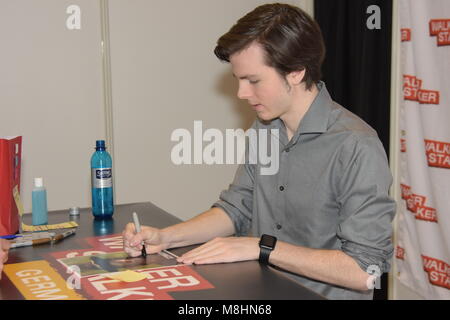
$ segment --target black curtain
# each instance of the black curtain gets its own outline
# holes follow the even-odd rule
[[[359,116],[376,130],[385,148],[387,155],[389,150],[390,92],[391,44],[392,0],[315,0],[315,17],[322,30],[327,51],[322,70],[324,81],[333,99],[346,108]],[[380,9],[380,29],[368,29],[366,22],[373,15],[366,13],[367,8],[372,5],[377,5]]]
[[[359,116],[376,130],[383,144],[387,154],[389,154],[390,95],[391,46],[392,0],[315,0],[314,15],[322,30],[327,52],[322,70],[323,78],[332,97],[338,103]],[[367,8],[372,5],[376,5],[380,10],[380,29],[369,29],[366,21],[373,22],[374,12],[367,13]],[[387,276],[383,275],[381,282],[381,289],[375,290],[374,295],[375,300],[387,299]]]

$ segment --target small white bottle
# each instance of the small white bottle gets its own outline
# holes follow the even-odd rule
[[[46,190],[43,184],[43,178],[34,178],[34,187],[32,191],[32,225],[44,225],[48,224],[47,194]]]

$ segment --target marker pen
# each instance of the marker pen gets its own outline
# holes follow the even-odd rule
[[[139,220],[136,212],[133,212],[133,219],[135,226],[137,234],[141,232],[141,228]],[[147,255],[145,245],[145,243],[143,243],[143,246],[141,251],[142,255],[142,257],[146,257]]]

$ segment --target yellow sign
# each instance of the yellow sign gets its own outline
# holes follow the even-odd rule
[[[50,265],[47,261],[39,260],[40,261],[35,261],[13,264],[6,264],[4,267],[4,272],[16,287],[27,300],[84,300],[84,298],[73,290],[69,288],[66,282]]]
[[[78,226],[78,224],[74,221],[69,221],[71,222],[66,222],[58,224],[46,225],[33,226],[22,224],[22,231],[25,232],[44,231],[58,229],[73,228]]]

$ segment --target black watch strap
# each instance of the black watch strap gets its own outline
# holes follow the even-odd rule
[[[274,249],[277,241],[276,237],[265,234],[264,233],[261,237],[259,244],[260,250],[259,261],[261,264],[268,265],[269,263],[269,257],[271,253]]]
[[[259,261],[261,264],[268,265],[269,263],[269,257],[272,250],[267,248],[260,247],[260,250]]]

